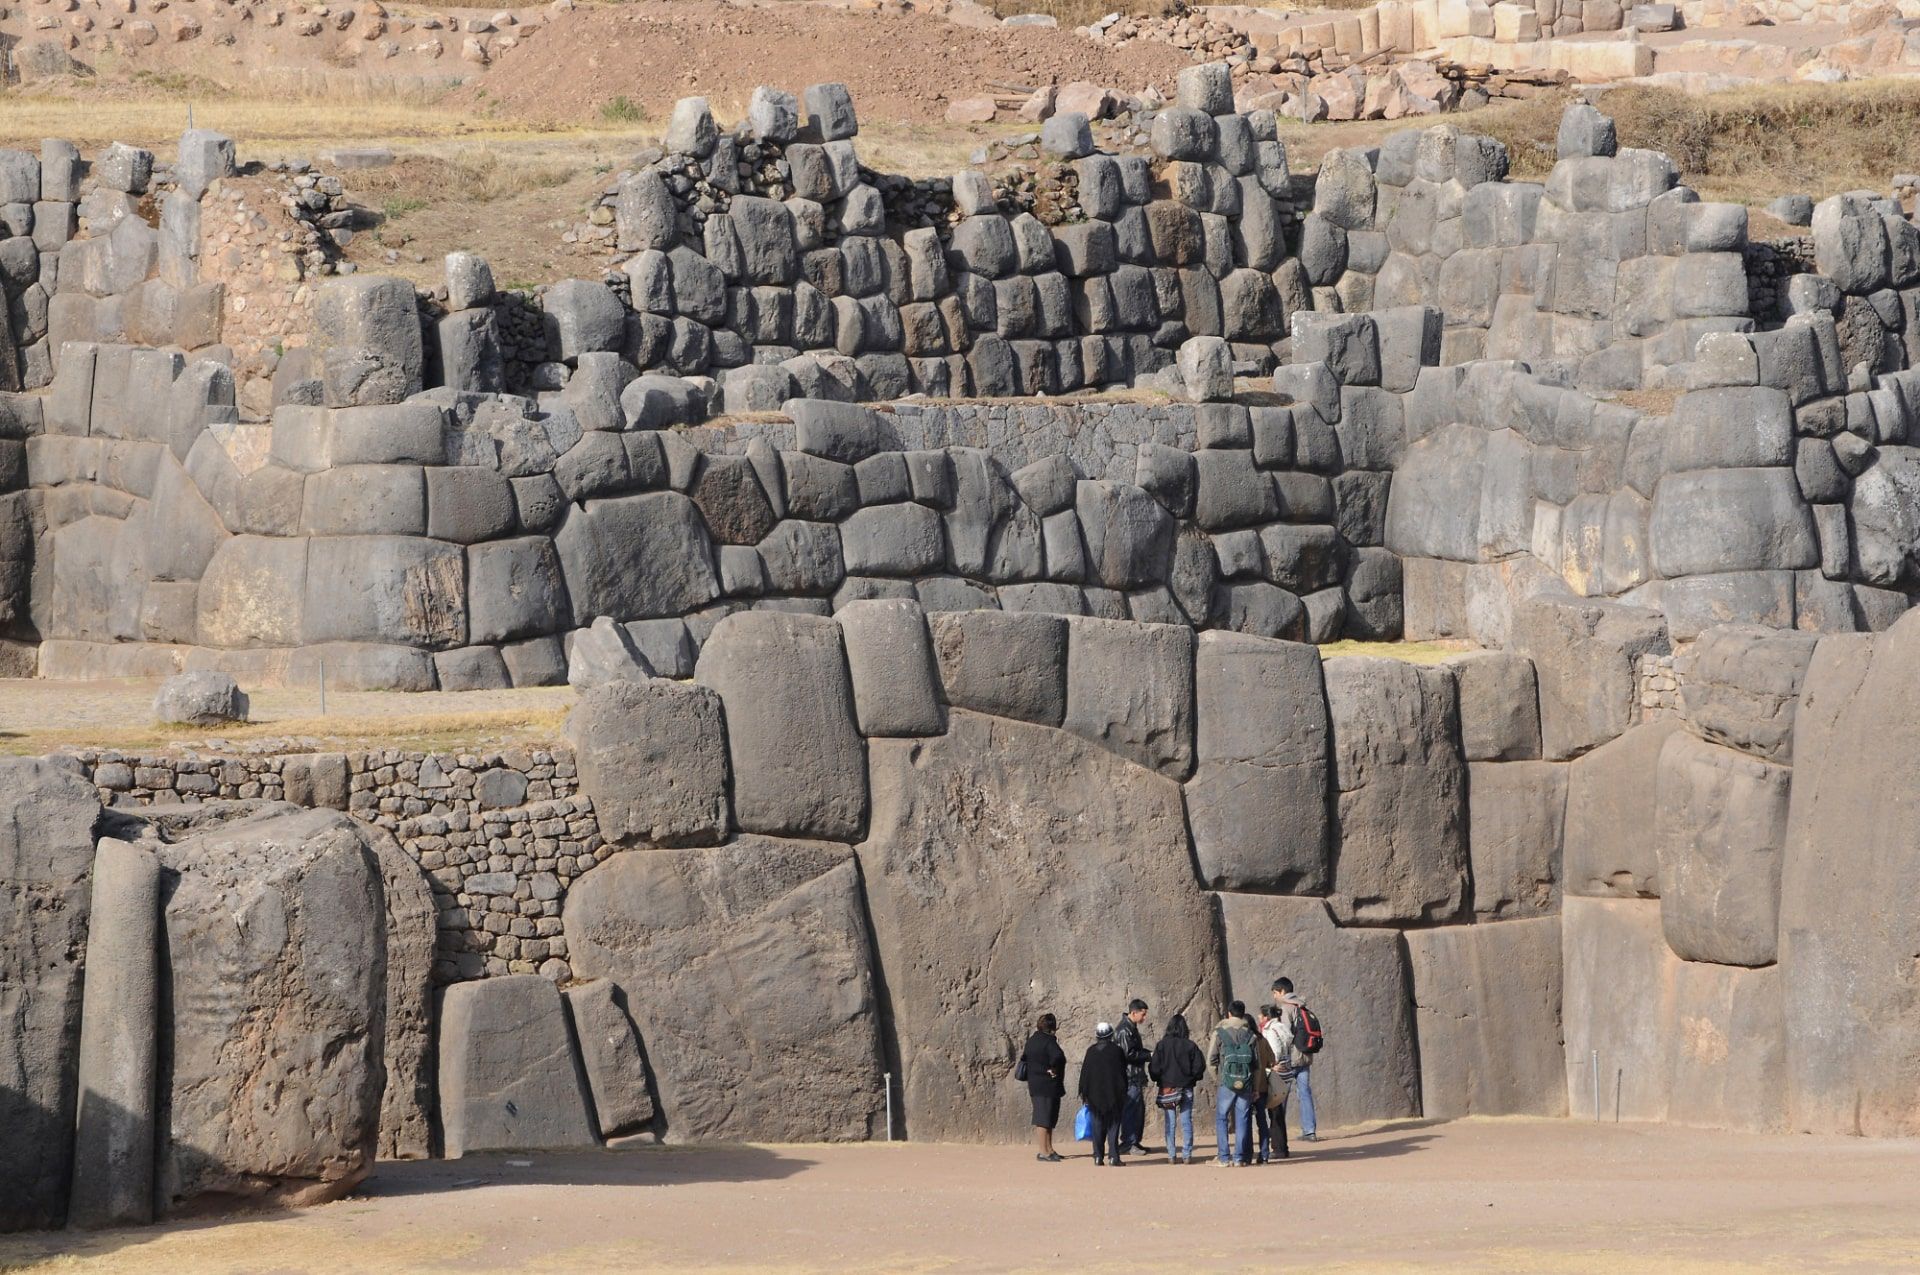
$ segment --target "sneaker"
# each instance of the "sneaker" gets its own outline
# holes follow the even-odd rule
[[[1124,1167],[1124,1161],[1117,1157],[1111,1161],[1111,1167]]]
[[[1050,1153],[1040,1158],[1048,1162],[1064,1162],[1065,1157],[1057,1153]]]
[[[1321,1140],[1316,1133],[1311,1132],[1301,1134],[1301,1140],[1308,1142],[1317,1142]]]
[[[1096,1158],[1095,1161],[1096,1166],[1104,1167],[1106,1161],[1102,1158]]]

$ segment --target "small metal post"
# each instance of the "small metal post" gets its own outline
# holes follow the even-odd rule
[[[319,715],[324,717],[327,713],[326,692],[326,684],[324,660],[319,660],[318,667]]]
[[[892,1092],[892,1073],[886,1073],[884,1078],[885,1086],[886,1116],[886,1139],[889,1143],[894,1140],[894,1122]]]
[[[1601,1119],[1601,1098],[1598,1086],[1599,1082],[1598,1052],[1595,1048],[1591,1053],[1591,1067],[1594,1119],[1597,1124]]]
[[[1621,1094],[1623,1079],[1623,1068],[1616,1071],[1615,1116],[1615,1123],[1620,1123],[1621,1107]]]

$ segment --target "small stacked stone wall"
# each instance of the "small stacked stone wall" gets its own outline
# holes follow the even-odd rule
[[[392,749],[323,754],[139,755],[82,749],[71,753],[106,805],[125,809],[257,799],[289,801],[300,806],[340,809],[391,832],[402,850],[421,868],[431,886],[438,920],[432,977],[439,985],[499,974],[537,973],[561,983],[573,977],[561,917],[568,886],[610,853],[595,824],[591,800],[580,795],[572,751],[563,746],[477,754],[433,753]]]

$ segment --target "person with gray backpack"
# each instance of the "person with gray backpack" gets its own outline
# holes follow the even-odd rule
[[[1235,1000],[1229,1007],[1228,1013],[1215,1026],[1209,1063],[1218,1078],[1216,1113],[1217,1163],[1221,1168],[1238,1164],[1231,1146],[1247,1147],[1252,1135],[1252,1107],[1258,1088],[1256,1070],[1259,1064],[1254,1030],[1247,1024],[1245,1003]],[[1229,1142],[1229,1119],[1238,1143]]]

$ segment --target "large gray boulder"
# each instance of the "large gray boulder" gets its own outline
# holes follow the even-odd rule
[[[160,1015],[159,988],[160,867],[150,849],[103,836],[95,853],[78,1067],[78,1104],[68,1225],[80,1228],[146,1224],[152,1221],[154,1201],[156,1033]]]
[[[319,363],[326,406],[335,407],[397,403],[422,389],[424,346],[413,284],[401,278],[354,274],[330,280],[314,292],[310,344]]]
[[[1782,880],[1779,953],[1787,1005],[1787,1085],[1794,1129],[1891,1137],[1920,1135],[1920,997],[1913,961],[1920,948],[1920,911],[1892,901],[1910,898],[1920,853],[1920,831],[1907,813],[1913,789],[1909,759],[1920,742],[1920,619],[1910,613],[1882,635],[1823,637],[1807,673],[1795,722],[1794,771]],[[1844,1007],[1810,1014],[1807,1006]]]
[[[434,990],[432,978],[438,940],[439,909],[430,881],[416,859],[391,838],[373,838],[373,850],[381,873],[386,923],[385,1013],[381,1038],[385,1079],[381,1103],[378,1153],[380,1159],[425,1159],[433,1154],[433,1129],[437,1102],[434,1085]]]
[[[1656,489],[1648,531],[1652,566],[1664,577],[1746,570],[1807,568],[1819,565],[1820,555],[1810,508],[1800,494],[1791,468],[1708,469],[1665,476]]]
[[[735,822],[743,831],[847,841],[857,840],[866,826],[867,783],[865,746],[856,726],[853,689],[839,626],[829,617],[766,611],[736,613],[719,622],[702,647],[695,673],[696,682],[717,692],[725,707],[727,749],[731,760]]]
[[[1649,807],[1657,791],[1660,755],[1670,736],[1685,727],[1677,717],[1668,716],[1646,722],[1577,760],[1568,769],[1563,870],[1564,890],[1573,896],[1656,897],[1661,893],[1658,848],[1651,832]]]
[[[1455,918],[1467,900],[1467,768],[1458,748],[1459,720],[1456,684],[1449,669],[1369,657],[1339,657],[1326,661],[1325,672],[1337,805],[1335,870],[1330,904],[1343,922],[1442,921]]]
[[[0,1125],[9,1131],[0,1144],[0,1231],[57,1227],[65,1218],[72,1160],[82,1016],[82,971],[87,947],[94,834],[101,812],[94,787],[73,770],[46,759],[0,759],[0,933],[0,988],[6,1004],[6,1029],[0,1036]]]
[[[1193,768],[1194,634],[1188,627],[1077,617],[1068,622],[1067,683],[1063,728],[1175,780],[1185,780]]]
[[[697,506],[678,492],[656,492],[591,501],[571,510],[554,539],[577,624],[584,626],[601,614],[618,619],[639,619],[684,614],[717,599],[720,589],[710,538]]]
[[[1683,960],[1745,966],[1773,965],[1777,954],[1781,861],[1788,819],[1789,769],[1739,753],[1680,731],[1669,736],[1659,756],[1655,835],[1659,858],[1663,929],[1669,946]]]
[[[919,602],[908,599],[874,599],[848,602],[834,613],[841,627],[854,694],[856,721],[861,734],[868,737],[936,735],[944,730],[943,700],[925,614]]]
[[[1696,731],[1708,740],[1764,758],[1788,763],[1792,757],[1793,726],[1802,683],[1814,652],[1817,635],[1750,625],[1727,625],[1707,629],[1692,646],[1692,666],[1680,689],[1681,708]]]
[[[604,1138],[634,1132],[653,1123],[656,1113],[648,1083],[641,1042],[627,1010],[624,992],[609,979],[591,979],[571,985],[564,993],[600,1133]]]
[[[1338,927],[1324,899],[1249,894],[1217,894],[1226,942],[1232,996],[1252,1006],[1269,1001],[1274,979],[1289,977],[1301,998],[1321,1016],[1329,1036],[1326,1051],[1317,1057],[1312,1079],[1320,1127],[1337,1127],[1363,1121],[1405,1118],[1420,1115],[1420,1067],[1417,1056],[1414,999],[1404,942],[1398,930]]]
[[[1413,930],[1406,933],[1420,1062],[1422,1116],[1431,1119],[1508,1115],[1557,1116],[1567,1115],[1567,1090],[1561,1024],[1561,937],[1558,917]]]
[[[568,684],[578,690],[584,692],[626,681],[644,681],[654,676],[654,671],[624,626],[605,616],[600,616],[587,627],[576,631],[566,651]]]
[[[1582,754],[1622,734],[1632,722],[1638,699],[1638,667],[1641,656],[1667,653],[1670,649],[1665,623],[1657,612],[1605,601],[1537,596],[1514,607],[1509,649],[1532,659],[1537,674],[1543,756],[1550,760],[1563,760]]]
[[[1320,656],[1312,646],[1230,633],[1205,632],[1195,642],[1196,770],[1184,793],[1201,880],[1215,888],[1323,892],[1330,885],[1328,719]]]
[[[169,1063],[161,1088],[165,1142],[160,1153],[157,1195],[161,1212],[189,1209],[200,1196],[237,1197],[289,1205],[324,1201],[347,1192],[371,1170],[376,1152],[384,1071],[382,1060],[387,926],[376,843],[390,835],[336,811],[273,807],[156,848],[165,873],[163,1001],[175,1010],[161,1020],[161,1054]]]
[[[193,671],[174,675],[167,679],[156,694],[153,704],[153,718],[157,723],[211,726],[232,722],[244,722],[248,719],[249,699],[230,674],[208,671]]]
[[[441,998],[438,1083],[445,1153],[450,1159],[488,1150],[561,1149],[594,1146],[596,1141],[563,997],[554,983],[536,974],[517,974],[455,984],[447,988]]]
[[[1531,659],[1511,652],[1481,651],[1449,661],[1459,688],[1462,751],[1468,762],[1529,760],[1541,756],[1540,717],[1536,674]]]
[[[665,1138],[672,1142],[865,1140],[885,1125],[879,1017],[857,866],[845,847],[744,836],[722,848],[617,854],[575,881],[563,912],[572,963],[580,976],[610,978],[623,988],[646,989],[629,1001],[657,1086]]]
[[[1121,483],[1081,481],[1075,487],[1074,507],[1083,538],[1091,581],[1108,588],[1129,589],[1161,583],[1167,578],[1173,550],[1175,523],[1165,507],[1140,487]]]
[[[415,536],[339,535],[312,538],[309,543],[302,615],[303,643],[361,642],[433,647],[465,645],[467,626],[464,550],[460,547]]]
[[[872,747],[875,805],[871,834],[857,850],[879,964],[892,1005],[901,1070],[898,1090],[910,1136],[935,1140],[1023,1137],[1029,1122],[1025,1091],[1004,1080],[1038,1012],[1051,1011],[1077,1032],[1139,994],[1161,1015],[1184,1011],[1195,1024],[1212,1021],[1222,1000],[1221,957],[1209,902],[1193,880],[1177,784],[1063,732],[955,709],[946,736],[930,741],[874,741]]]
[[[1548,915],[1558,911],[1568,766],[1542,762],[1471,762],[1469,768],[1469,844],[1474,911],[1478,919],[1511,919]]]
[[[954,707],[1051,726],[1059,726],[1065,714],[1067,671],[1067,624],[1063,616],[980,610],[938,613],[928,618],[946,700]]]
[[[581,793],[591,800],[600,833],[613,846],[673,846],[718,844],[730,831],[726,734],[720,695],[708,688],[649,678],[613,682],[588,691],[568,716],[563,731],[575,754]]]

